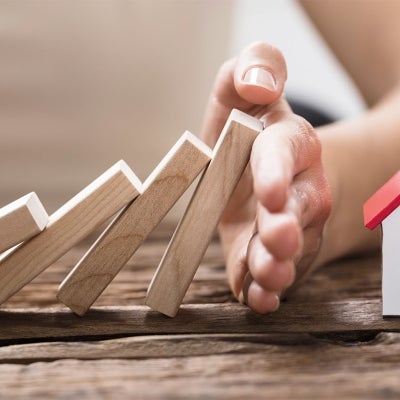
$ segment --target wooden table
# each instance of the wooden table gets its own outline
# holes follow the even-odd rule
[[[169,398],[173,399],[202,398],[250,399],[257,398],[400,398],[400,319],[381,317],[380,277],[380,255],[334,263],[320,270],[284,304],[278,312],[268,316],[258,316],[235,302],[226,283],[223,260],[218,242],[213,241],[177,317],[173,320],[143,307],[146,290],[171,233],[171,229],[164,226],[156,231],[99,299],[94,309],[81,319],[55,301],[57,286],[90,243],[86,242],[74,249],[4,305],[0,311],[0,398],[37,398],[88,399]]]

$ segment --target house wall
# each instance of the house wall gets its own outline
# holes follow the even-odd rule
[[[400,315],[400,289],[399,291],[400,280],[400,207],[399,207],[388,216],[382,223],[383,238],[382,239],[382,285],[383,307],[383,315],[389,316],[392,315]]]

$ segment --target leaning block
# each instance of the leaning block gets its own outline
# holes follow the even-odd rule
[[[9,204],[0,209],[0,253],[34,236],[42,231],[48,223],[48,216],[36,193],[32,192]]]
[[[107,228],[61,284],[57,298],[79,315],[83,315],[117,274],[146,238],[162,219],[211,159],[211,150],[202,142],[189,132],[185,132],[179,140],[148,178],[143,185],[143,192],[134,202],[126,207]]]
[[[262,129],[262,125],[260,121],[234,109],[230,116],[213,151],[213,158],[201,180],[182,219],[179,224],[148,289],[146,304],[155,310],[172,317],[175,316],[205,252],[211,240],[219,220],[249,160],[252,145],[256,137]]]
[[[84,189],[63,206],[50,216],[49,223],[43,232],[18,246],[14,250],[3,257],[0,263],[0,305],[23,287],[80,241],[124,206],[137,197],[141,189],[141,183],[124,161],[120,161]]]

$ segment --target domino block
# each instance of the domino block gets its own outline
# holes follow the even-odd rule
[[[143,184],[143,192],[134,202],[126,207],[107,228],[61,284],[57,298],[79,315],[83,315],[117,274],[146,238],[162,219],[211,159],[211,150],[202,142],[189,132],[185,132],[175,145]]]
[[[50,216],[48,225],[43,232],[18,246],[0,260],[0,305],[38,275],[101,224],[139,195],[141,188],[141,183],[124,161],[120,161],[113,166]]]
[[[7,205],[0,209],[0,252],[7,250],[39,233],[44,229],[48,222],[48,216],[36,193],[32,192]]]
[[[262,125],[260,121],[234,109],[228,120],[213,151],[213,157],[198,186],[183,217],[178,226],[149,287],[146,302],[151,308],[171,317],[175,316],[205,252],[211,240],[216,227],[223,212],[249,160],[252,145],[256,137],[262,129]]]

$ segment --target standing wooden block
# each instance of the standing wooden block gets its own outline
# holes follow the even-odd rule
[[[0,303],[4,302],[43,271],[96,228],[128,203],[138,196],[142,184],[124,161],[120,161],[113,166],[54,213],[50,217],[49,223],[44,231],[38,235],[23,243],[3,258],[0,263]]]
[[[9,204],[0,209],[0,252],[2,252],[25,240],[26,240],[42,231],[48,223],[48,216],[36,193],[32,192]]]
[[[57,298],[79,315],[83,315],[108,285],[151,232],[158,224],[211,159],[211,150],[202,142],[190,133],[186,132],[150,175],[143,185],[143,191],[136,201],[125,208],[108,227],[61,284]]]
[[[249,160],[252,145],[256,137],[262,129],[262,125],[260,121],[234,109],[231,114],[213,152],[213,159],[204,174],[182,219],[179,224],[151,283],[148,291],[146,305],[171,317],[175,316],[205,252],[211,240],[216,227],[223,212]]]

